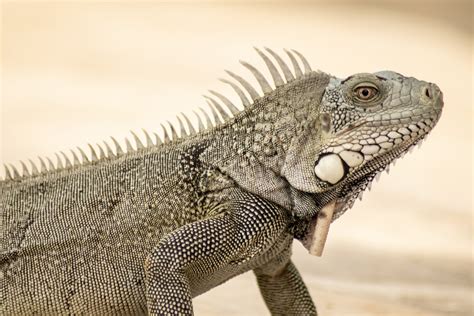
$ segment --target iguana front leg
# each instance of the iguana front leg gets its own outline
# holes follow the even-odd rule
[[[271,311],[272,315],[317,315],[316,308],[308,291],[297,269],[289,258],[289,256],[277,258],[268,264],[254,270],[261,293],[269,310]]]
[[[191,298],[194,292],[198,292],[196,280],[206,275],[211,276],[215,273],[221,272],[223,267],[244,262],[262,254],[284,235],[289,236],[286,230],[289,220],[287,212],[283,209],[274,205],[251,194],[239,194],[239,199],[228,203],[225,213],[212,218],[188,224],[165,236],[147,258],[145,263],[146,293],[148,311],[152,315],[188,315],[193,313]]]
[[[146,284],[146,289],[148,312],[152,315],[161,315],[168,314],[174,315],[193,314],[191,290],[189,281],[184,271],[189,265],[215,261],[228,261],[237,250],[236,240],[231,238],[235,231],[235,227],[228,215],[189,224],[168,235],[154,250],[147,258],[145,262]]]

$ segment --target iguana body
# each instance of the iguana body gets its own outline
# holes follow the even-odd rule
[[[294,56],[289,54],[295,67],[295,77],[275,53],[268,50],[283,71],[285,81],[263,52],[276,86],[274,90],[249,64],[243,64],[256,75],[264,93],[262,98],[242,78],[230,73],[243,86],[253,100],[251,105],[241,89],[232,83],[247,107],[238,113],[228,100],[216,94],[235,115],[230,119],[215,100],[210,109],[219,111],[225,120],[207,128],[195,134],[190,124],[191,135],[184,136],[184,126],[179,139],[172,128],[173,141],[165,140],[164,144],[154,144],[147,138],[149,146],[123,153],[120,148],[92,161],[42,172],[32,176],[11,176],[0,184],[1,237],[0,241],[1,287],[0,301],[2,314],[177,314],[192,314],[192,298],[243,272],[254,270],[265,302],[273,314],[317,314],[309,294],[290,258],[293,238],[300,239],[310,250],[318,216],[325,205],[335,205],[333,220],[351,206],[357,196],[379,172],[425,136],[438,120],[442,105],[442,95],[435,85],[389,72],[356,75],[343,81],[321,72],[311,72],[304,58],[305,74],[300,70]],[[366,100],[364,93],[377,95]]]

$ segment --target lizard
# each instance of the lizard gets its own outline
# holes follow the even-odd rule
[[[343,79],[312,69],[304,56],[295,50],[286,50],[290,64],[270,48],[257,49],[271,76],[273,83],[251,64],[241,61],[242,65],[254,75],[262,91],[237,74],[227,71],[229,79],[220,79],[234,89],[244,106],[242,110],[220,93],[213,91],[206,97],[211,115],[203,110],[195,127],[186,115],[178,119],[180,127],[163,127],[163,138],[155,134],[155,141],[145,130],[146,145],[134,132],[135,148],[127,138],[125,151],[113,137],[113,145],[90,146],[90,156],[80,148],[69,157],[62,152],[55,166],[50,159],[40,159],[40,168],[33,163],[29,169],[24,162],[22,174],[12,165],[6,166],[5,177],[0,183],[1,238],[0,243],[1,286],[0,301],[2,315],[55,314],[108,314],[193,315],[192,299],[242,273],[253,270],[265,304],[273,315],[317,315],[317,310],[311,296],[291,258],[292,242],[298,239],[313,255],[321,255],[330,223],[348,210],[380,173],[422,141],[439,120],[443,105],[443,95],[437,85],[390,71],[355,74]]]

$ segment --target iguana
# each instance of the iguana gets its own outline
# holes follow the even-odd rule
[[[193,313],[192,298],[246,271],[253,270],[266,305],[273,315],[316,315],[316,308],[302,279],[291,259],[291,247],[294,239],[300,240],[312,254],[320,255],[330,223],[352,206],[355,200],[383,170],[424,138],[439,120],[443,104],[442,93],[436,85],[394,72],[361,73],[340,79],[320,71],[313,71],[304,57],[296,51],[286,51],[293,70],[273,50],[256,50],[268,68],[274,83],[274,88],[261,72],[247,62],[241,62],[257,79],[263,95],[239,75],[226,71],[233,80],[221,79],[234,89],[245,107],[241,111],[227,98],[214,91],[207,97],[214,123],[204,110],[198,120],[199,132],[185,115],[180,122],[180,136],[173,125],[154,141],[145,131],[146,145],[134,134],[136,149],[126,139],[126,152],[114,138],[115,151],[107,143],[92,149],[88,157],[81,148],[82,163],[73,150],[71,160],[64,154],[55,167],[49,159],[49,168],[42,158],[40,171],[34,164],[28,169],[24,163],[22,175],[12,166],[6,168],[6,177],[0,184],[1,237],[0,242],[1,288],[1,315],[58,314],[120,314],[181,315]]]

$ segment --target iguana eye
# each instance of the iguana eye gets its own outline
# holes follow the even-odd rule
[[[365,85],[361,85],[363,86],[358,86],[354,89],[354,93],[356,98],[361,101],[369,101],[373,99],[377,96],[379,92],[377,88],[373,86]]]

